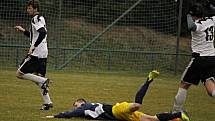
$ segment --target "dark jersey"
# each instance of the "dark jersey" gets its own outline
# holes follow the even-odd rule
[[[88,103],[84,104],[80,107],[76,109],[70,111],[64,112],[62,112],[53,116],[56,118],[67,118],[78,117],[82,117],[91,119],[102,120],[116,120],[113,115],[112,112],[112,105],[107,105],[99,103]]]

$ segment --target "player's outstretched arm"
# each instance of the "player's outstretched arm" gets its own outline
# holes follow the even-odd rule
[[[54,115],[50,115],[44,117],[46,118],[65,118],[80,117],[85,117],[85,110],[81,108],[77,108],[79,109],[75,109],[71,111],[62,112]]]
[[[25,30],[22,26],[15,26],[14,29],[15,27],[16,31],[21,32],[23,32],[25,36],[30,37],[30,32]]]
[[[15,26],[14,28],[19,32],[24,32],[26,30],[21,26]]]
[[[50,118],[48,119],[53,118],[54,118],[54,116],[51,115],[43,117],[44,118]]]

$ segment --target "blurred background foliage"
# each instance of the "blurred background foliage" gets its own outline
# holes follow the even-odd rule
[[[96,22],[105,24],[106,23],[104,22],[109,23],[113,21],[119,16],[123,13],[122,12],[129,8],[130,6],[136,2],[136,0],[71,0],[57,0],[51,1],[39,0],[48,5],[50,5],[61,18],[82,17],[83,17],[89,22],[93,22],[96,18]],[[157,21],[156,17],[158,13],[153,9],[156,9],[160,10],[160,8],[158,9],[157,6],[165,8],[168,7],[168,4],[164,4],[170,0],[152,0],[145,2],[144,1],[144,0],[135,8],[135,11],[131,11],[127,17],[126,19],[126,15],[121,21],[117,23],[122,25],[127,24],[125,21],[129,18],[130,20],[129,24],[143,26],[148,26],[143,23],[147,23],[147,21],[149,21],[154,24],[158,27],[163,27],[162,21]],[[18,15],[20,16],[16,18],[25,18],[25,8],[24,8],[27,1],[28,0],[1,0],[0,3],[0,11],[3,11],[5,9],[9,10],[11,12],[1,12],[0,15],[1,18],[7,17],[7,19],[12,19]],[[215,4],[215,0],[183,0],[182,18],[182,22],[181,27],[182,27],[181,34],[182,36],[186,36],[190,34],[187,30],[186,25],[186,13],[188,12],[189,6],[190,6],[195,3],[202,3],[205,7],[206,12],[205,10],[206,15],[211,15],[211,14],[207,9],[208,2]],[[149,11],[148,13],[142,12],[140,11],[144,11],[141,9],[146,9],[146,7]],[[144,16],[144,20],[138,20],[139,15],[140,16]],[[11,3],[10,6],[4,6],[5,3]],[[176,15],[174,19],[178,20],[178,15]],[[169,17],[171,16],[165,15],[162,17]],[[177,2],[179,7],[179,0]],[[16,13],[12,11],[16,10]],[[20,14],[17,14],[17,12],[20,13]],[[23,17],[20,17],[21,14]],[[178,10],[177,7],[176,10]]]

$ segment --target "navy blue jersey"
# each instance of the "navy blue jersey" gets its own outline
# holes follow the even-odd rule
[[[56,118],[66,118],[79,117],[83,117],[93,119],[102,119],[111,120],[115,120],[115,119],[112,113],[112,105],[107,105],[99,103],[88,103],[84,104],[80,107],[76,109],[70,111],[64,112],[62,112],[53,116]]]

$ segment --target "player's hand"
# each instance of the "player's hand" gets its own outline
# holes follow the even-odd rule
[[[29,50],[28,53],[28,55],[31,55],[35,49],[36,47],[32,45]]]
[[[15,26],[14,29],[15,27],[16,31],[20,32],[24,32],[26,30],[21,26]]]
[[[54,116],[45,116],[45,118],[54,118]]]

